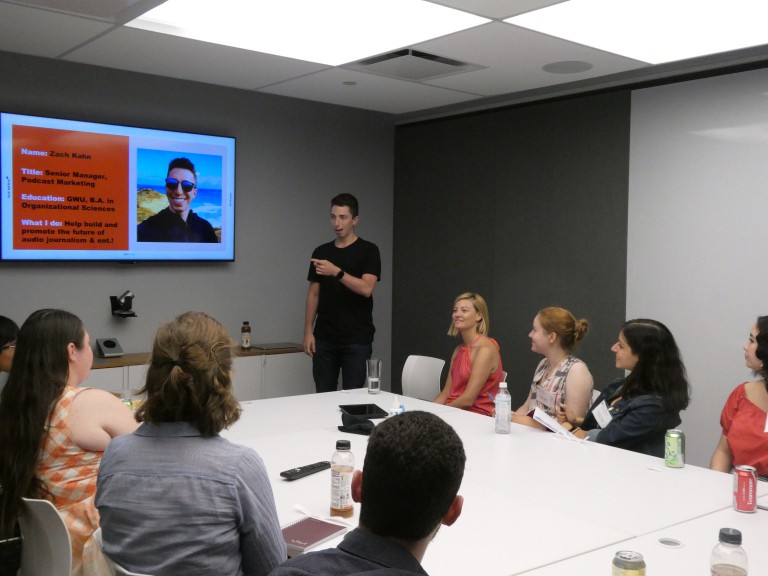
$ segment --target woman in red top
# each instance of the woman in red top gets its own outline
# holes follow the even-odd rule
[[[434,402],[451,406],[490,416],[495,408],[490,396],[495,396],[498,390],[498,384],[504,378],[498,342],[487,336],[489,329],[489,318],[488,307],[481,295],[473,293],[463,293],[455,299],[451,325],[448,332],[449,336],[460,336],[463,342],[455,348],[451,360],[449,372],[444,387]]]
[[[710,469],[726,472],[730,472],[732,466],[747,465],[756,467],[758,475],[768,476],[768,316],[760,316],[752,328],[747,342],[744,347],[744,355],[747,367],[751,369],[760,380],[742,383],[733,391],[726,402],[721,415],[721,425],[723,433],[711,459]]]

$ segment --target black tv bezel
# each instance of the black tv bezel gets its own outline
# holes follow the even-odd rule
[[[195,258],[183,257],[137,258],[128,256],[108,258],[78,258],[74,257],[58,258],[39,257],[35,258],[3,258],[2,253],[2,244],[3,204],[0,198],[0,266],[12,264],[39,264],[50,265],[58,263],[65,264],[70,263],[97,264],[101,263],[135,265],[143,263],[214,264],[227,264],[235,262],[237,250],[236,239],[236,210],[237,138],[231,135],[181,130],[134,124],[126,124],[97,120],[88,120],[78,117],[55,116],[0,110],[0,130],[2,130],[3,115],[10,115],[42,120],[121,129],[130,131],[137,130],[152,133],[171,135],[231,140],[231,197],[231,253],[221,258]],[[1,161],[0,163],[0,182],[4,181]],[[2,132],[0,131],[0,152],[2,148]],[[222,202],[225,202],[225,191],[222,189]],[[188,246],[195,246],[193,242]]]

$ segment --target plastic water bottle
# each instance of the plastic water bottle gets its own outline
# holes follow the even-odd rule
[[[710,563],[711,576],[747,576],[748,572],[748,562],[746,553],[741,546],[742,540],[742,535],[739,530],[731,528],[722,528],[719,532],[719,542],[712,551]]]
[[[388,412],[388,415],[391,416],[397,415],[403,413],[405,410],[404,405],[401,403],[398,395],[395,395],[391,406]]]
[[[354,455],[350,452],[351,445],[349,440],[338,440],[336,443],[336,450],[333,454],[331,460],[331,493],[330,516],[337,516],[347,518],[352,517],[354,512],[351,491],[351,486],[354,469]]]
[[[495,432],[501,434],[509,434],[511,431],[511,397],[507,390],[507,383],[502,381],[499,385],[499,389],[495,399]]]

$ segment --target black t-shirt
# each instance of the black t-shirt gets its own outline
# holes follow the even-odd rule
[[[368,344],[372,342],[375,330],[372,317],[373,297],[367,298],[348,289],[338,280],[333,277],[321,276],[316,273],[314,265],[310,264],[307,280],[319,283],[319,299],[314,334],[317,339],[335,344]],[[344,248],[337,248],[333,241],[322,245],[313,250],[312,258],[316,259],[327,260],[338,266],[347,274],[360,278],[365,274],[375,275],[380,281],[381,267],[379,248],[374,244],[359,237],[353,243]]]
[[[140,223],[137,228],[137,241],[142,242],[179,242],[202,243],[217,243],[218,239],[212,225],[206,220],[200,217],[189,209],[186,222],[177,214],[173,213],[168,207]]]

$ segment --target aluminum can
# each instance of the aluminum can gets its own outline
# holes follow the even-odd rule
[[[757,500],[756,502],[757,477],[756,468],[751,466],[743,465],[734,467],[733,474],[733,506],[736,511],[748,513],[752,513],[756,512]]]
[[[685,459],[685,435],[681,430],[673,429],[667,431],[665,437],[665,462],[666,466],[674,468],[680,468],[684,467]]]
[[[612,576],[646,576],[646,565],[642,555],[640,553],[632,551],[617,551],[612,562]]]

